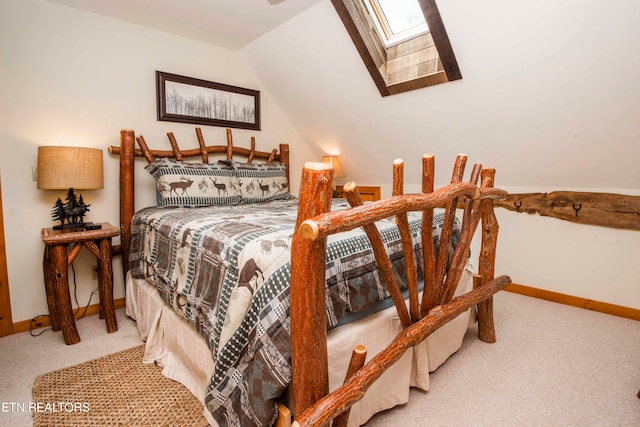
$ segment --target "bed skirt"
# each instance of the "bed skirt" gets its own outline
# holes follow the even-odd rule
[[[133,279],[128,275],[126,290],[126,314],[137,322],[137,328],[141,338],[146,344],[143,363],[156,363],[163,368],[163,375],[185,385],[195,397],[204,403],[205,392],[215,364],[205,341],[192,326],[163,302],[154,286],[145,280]],[[363,398],[352,407],[349,419],[349,426],[361,426],[376,413],[408,402],[410,387],[416,387],[425,391],[429,390],[429,375],[459,349],[469,324],[475,320],[470,309],[432,334],[429,338],[408,352],[377,381],[372,385]],[[328,332],[329,374],[329,385],[332,390],[342,385],[352,350],[358,343],[366,346],[369,359],[386,347],[402,328],[394,306],[386,309],[332,330]],[[472,270],[468,265],[460,281],[456,294],[465,293],[472,289]],[[204,415],[211,426],[218,425],[203,406]]]

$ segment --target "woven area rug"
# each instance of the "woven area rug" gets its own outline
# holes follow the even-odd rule
[[[36,378],[33,388],[33,403],[38,406],[38,411],[32,411],[35,426],[194,426],[203,427],[208,425],[203,414],[203,405],[182,385],[161,375],[161,368],[154,364],[142,364],[144,346],[139,346],[74,366],[42,375]]]

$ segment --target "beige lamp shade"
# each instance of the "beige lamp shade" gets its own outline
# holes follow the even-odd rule
[[[42,189],[103,189],[103,153],[102,149],[58,146],[40,146],[38,150],[38,173],[37,188]]]
[[[323,156],[322,161],[324,163],[328,163],[332,165],[334,169],[335,173],[334,172],[334,177],[344,177],[346,176],[343,171],[341,166],[340,161],[338,156]]]

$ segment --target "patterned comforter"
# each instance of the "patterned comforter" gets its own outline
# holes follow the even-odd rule
[[[206,406],[220,426],[271,425],[276,416],[275,402],[291,380],[289,321],[289,266],[291,240],[297,214],[297,199],[258,204],[189,208],[152,207],[141,210],[133,219],[130,267],[132,277],[145,278],[154,284],[165,302],[194,326],[207,341],[215,362],[215,368],[205,398]],[[327,315],[329,328],[335,326],[344,315],[369,309],[389,296],[379,276],[368,239],[360,229],[329,237],[327,249]],[[401,278],[406,277],[399,234],[393,219],[379,221],[378,226],[394,265]],[[417,213],[410,222],[417,256],[421,258],[420,231],[420,217]],[[437,244],[443,216],[436,214],[434,222],[434,239]],[[343,199],[334,199],[333,210],[349,207]],[[400,279],[401,287],[406,287],[405,279]]]

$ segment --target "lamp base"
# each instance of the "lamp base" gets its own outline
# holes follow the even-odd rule
[[[87,211],[89,211],[89,204],[84,203],[82,195],[76,196],[73,188],[69,188],[66,199],[66,203],[63,203],[60,198],[58,198],[52,209],[52,220],[60,220],[61,224],[53,228],[57,230],[72,228],[80,228],[84,227],[84,223],[83,219]]]

